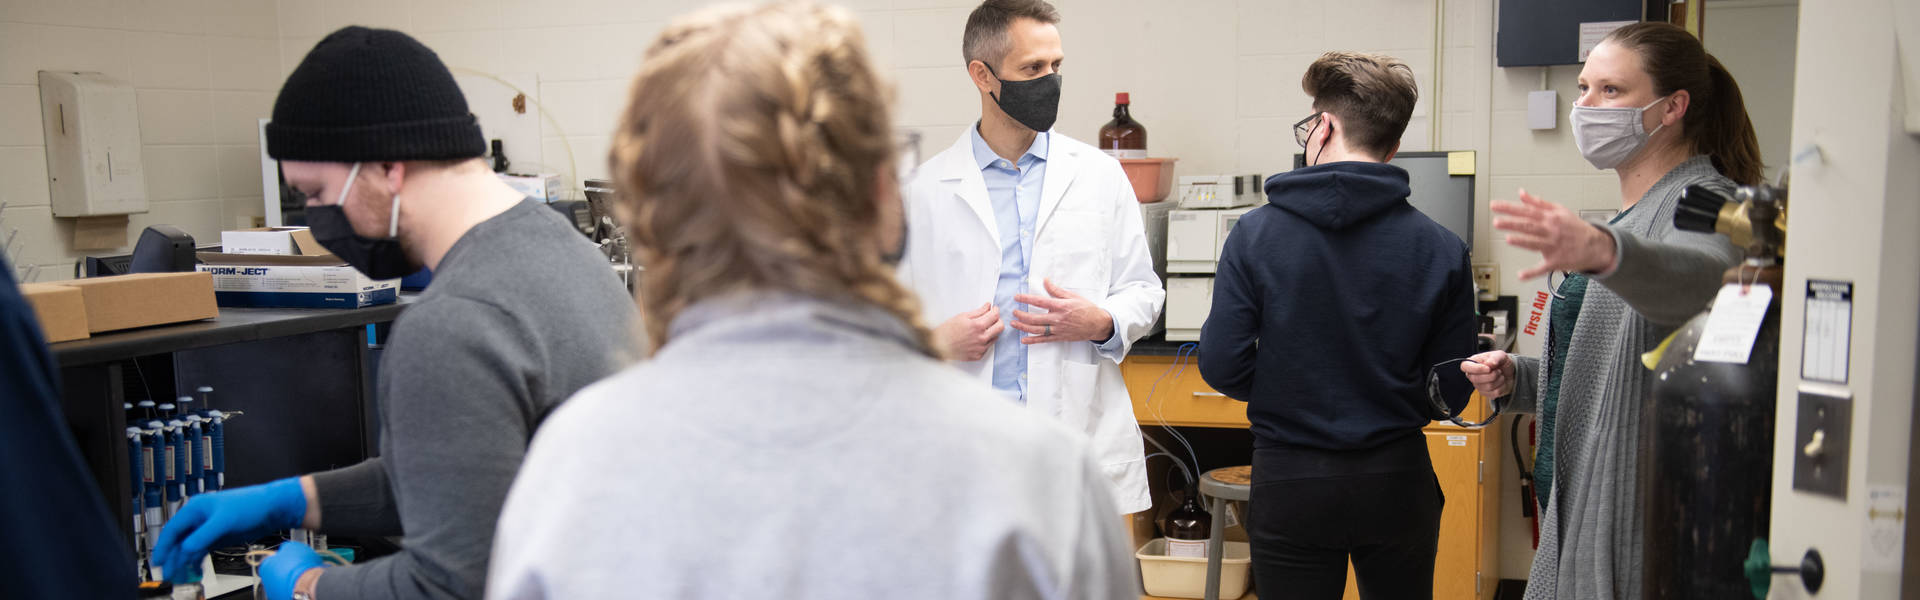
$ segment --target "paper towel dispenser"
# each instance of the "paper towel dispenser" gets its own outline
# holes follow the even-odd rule
[[[74,217],[144,213],[148,211],[135,89],[129,85],[96,72],[39,71],[39,79],[52,214],[56,217]]]

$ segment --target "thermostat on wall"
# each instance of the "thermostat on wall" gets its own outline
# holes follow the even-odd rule
[[[1557,91],[1552,90],[1530,91],[1528,98],[1527,122],[1530,129],[1537,130],[1551,130],[1557,128],[1557,120],[1558,106]]]

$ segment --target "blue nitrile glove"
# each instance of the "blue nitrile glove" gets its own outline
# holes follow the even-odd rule
[[[170,581],[185,581],[189,573],[197,573],[203,559],[210,549],[246,542],[271,532],[300,526],[306,513],[306,499],[299,478],[294,477],[263,484],[195,496],[165,524],[155,543],[152,558]]]
[[[258,567],[260,585],[263,585],[269,600],[291,600],[295,586],[301,576],[309,570],[325,567],[321,557],[306,544],[298,542],[285,542],[280,545],[275,553],[261,562]]]

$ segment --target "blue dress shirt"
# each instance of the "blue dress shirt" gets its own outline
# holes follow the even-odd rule
[[[996,221],[1001,249],[1001,260],[993,301],[1003,322],[1012,323],[1015,309],[1028,310],[1027,306],[1014,302],[1014,295],[1028,293],[1026,282],[1030,273],[1034,233],[1047,160],[1049,133],[1040,132],[1016,164],[1000,157],[987,145],[976,124],[970,130],[974,157],[981,169]],[[1018,402],[1025,403],[1027,384],[1027,347],[1019,341],[1024,334],[1008,326],[994,342],[992,386],[1004,395]]]

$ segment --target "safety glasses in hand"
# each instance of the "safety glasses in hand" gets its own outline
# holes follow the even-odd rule
[[[1563,300],[1567,298],[1561,291],[1561,288],[1565,286],[1568,280],[1573,274],[1571,271],[1559,271],[1560,276],[1560,280],[1558,284],[1553,282],[1554,271],[1547,272],[1547,285],[1549,292],[1553,298]]]
[[[1467,421],[1452,413],[1446,403],[1440,387],[1439,369],[1464,362],[1475,362],[1468,358],[1459,358],[1441,362],[1430,367],[1427,382],[1427,396],[1429,400],[1432,420],[1444,420],[1465,428],[1482,428],[1496,421],[1501,412],[1502,404],[1499,399],[1491,398],[1487,399],[1493,408],[1492,413],[1484,420],[1476,423]]]

